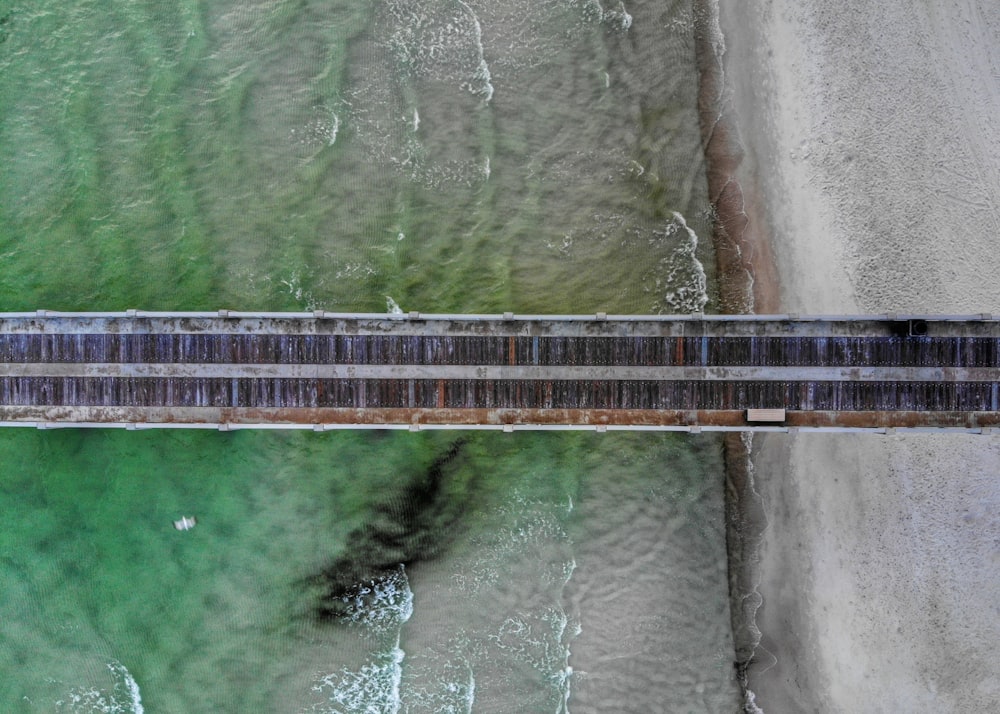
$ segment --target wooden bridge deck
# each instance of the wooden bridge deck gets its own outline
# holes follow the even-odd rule
[[[740,316],[461,316],[204,313],[169,314],[129,312],[116,314],[0,313],[0,422],[6,425],[71,426],[300,427],[322,429],[343,427],[456,428],[836,429],[937,428],[983,430],[1000,425],[1000,322],[989,316],[939,318]],[[784,409],[781,423],[752,423],[746,410]]]

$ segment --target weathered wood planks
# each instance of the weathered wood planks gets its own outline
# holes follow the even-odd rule
[[[415,320],[346,316],[253,318],[200,317],[0,316],[0,410],[4,421],[36,420],[41,412],[70,423],[94,409],[127,410],[131,421],[183,421],[192,409],[231,410],[238,414],[295,413],[320,423],[348,410],[389,413],[404,409],[406,419],[417,423],[442,416],[494,410],[550,425],[557,414],[574,423],[591,423],[594,414],[616,413],[615,423],[628,423],[628,413],[645,424],[651,413],[739,413],[760,409],[784,409],[795,422],[795,413],[838,414],[885,414],[940,413],[940,423],[976,425],[991,421],[982,415],[997,413],[1000,376],[1000,324],[990,319],[921,320],[919,336],[905,321],[880,319],[830,320],[687,318],[570,319],[445,316]],[[934,425],[934,417],[920,417],[921,423]]]

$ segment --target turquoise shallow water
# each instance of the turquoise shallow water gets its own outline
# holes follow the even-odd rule
[[[282,309],[565,312],[672,312],[711,308],[707,202],[696,120],[691,11],[687,3],[562,0],[488,2],[451,0],[200,2],[0,1],[0,309]],[[0,443],[0,699],[13,711],[324,711],[651,711],[728,711],[733,709],[718,452],[715,444],[662,436],[39,432],[2,431]],[[330,583],[347,570],[375,578],[331,600]],[[170,523],[184,514],[199,517],[196,529],[181,534]],[[343,615],[333,622],[317,615],[332,607]]]

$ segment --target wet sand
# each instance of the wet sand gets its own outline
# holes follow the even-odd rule
[[[723,101],[732,109],[740,159],[734,173],[754,205],[742,211],[772,249],[780,280],[779,311],[804,313],[1000,313],[1000,253],[994,245],[1000,232],[1000,21],[1000,5],[969,0],[903,7],[867,0],[842,3],[723,0],[720,15],[725,44]],[[1000,640],[1000,479],[1000,441],[994,436],[777,435],[755,440],[752,463],[766,523],[757,574],[763,604],[756,614],[762,640],[749,665],[750,711],[951,712],[988,711],[1000,698],[1000,669],[995,662],[995,643]],[[758,272],[754,294],[767,291]]]

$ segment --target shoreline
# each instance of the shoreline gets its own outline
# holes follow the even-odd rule
[[[756,177],[745,167],[746,153],[742,145],[727,87],[724,66],[725,44],[720,24],[718,6],[710,0],[698,3],[695,13],[695,45],[699,80],[698,107],[710,201],[714,214],[712,237],[718,277],[720,312],[733,314],[778,313],[780,301],[778,274],[770,244],[762,229],[761,204],[756,188]],[[757,711],[747,677],[762,639],[755,618],[763,600],[758,592],[759,576],[757,565],[766,520],[761,499],[754,486],[752,454],[753,442],[751,435],[732,433],[723,436],[725,503],[724,509],[731,625],[734,646],[733,663],[744,713]]]
[[[714,209],[713,236],[720,296],[720,312],[731,314],[776,314],[780,307],[780,282],[773,252],[768,237],[760,228],[766,224],[762,218],[755,173],[747,168],[747,155],[741,142],[724,70],[725,41],[721,31],[718,6],[711,1],[701,0],[695,14],[696,63],[699,77],[698,110],[706,168],[710,204]]]
[[[998,313],[1000,286],[987,277],[1000,272],[994,237],[1000,228],[1000,50],[993,40],[1000,29],[1000,8],[977,0],[903,9],[870,0],[854,0],[835,7],[813,0],[740,3],[724,0],[720,10],[702,8],[699,42],[700,110],[711,194],[719,210],[717,243],[722,310],[731,309],[741,294],[772,294],[751,307],[782,313]],[[885,436],[768,434],[743,450],[727,444],[727,527],[735,656],[746,712],[820,711],[985,711],[1000,697],[994,650],[1000,635],[1000,552],[996,547],[1000,493],[994,477],[1000,460],[1000,443],[984,437],[934,434]],[[758,230],[741,231],[741,220]]]

